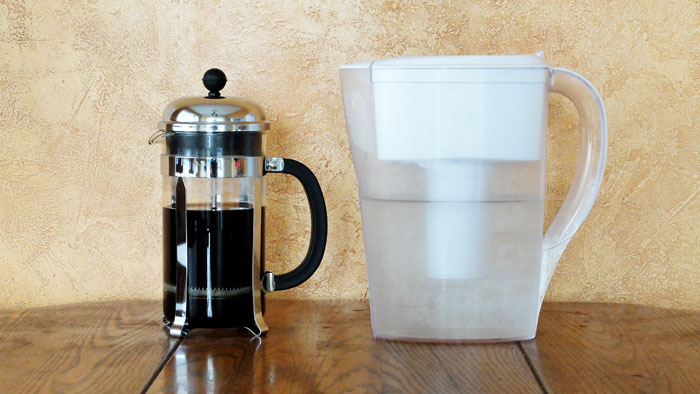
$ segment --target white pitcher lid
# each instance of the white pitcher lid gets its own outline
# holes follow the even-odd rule
[[[429,56],[403,57],[378,60],[373,62],[359,63],[342,66],[341,69],[362,68],[370,68],[372,82],[419,83],[546,83],[548,75],[547,70],[548,66],[541,53],[530,55],[466,56]]]
[[[476,68],[545,68],[548,66],[544,60],[542,51],[536,54],[524,55],[499,55],[495,56],[477,55],[453,56],[426,56],[402,57],[380,60],[373,62],[372,69],[429,69],[442,68],[453,69]]]

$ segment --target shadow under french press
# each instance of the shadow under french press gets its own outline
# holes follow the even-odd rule
[[[153,385],[148,392],[179,392],[183,389],[187,392],[248,392],[254,387],[254,366],[256,355],[262,344],[263,338],[255,336],[245,328],[217,329],[203,329],[199,328],[191,331],[165,365]]]

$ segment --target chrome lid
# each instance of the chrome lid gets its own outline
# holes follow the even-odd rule
[[[163,133],[196,132],[264,132],[269,130],[269,123],[261,106],[251,99],[234,96],[227,97],[221,96],[220,91],[227,82],[225,74],[219,69],[210,69],[204,75],[202,81],[209,92],[207,96],[198,96],[182,97],[171,102],[165,109],[158,127]]]

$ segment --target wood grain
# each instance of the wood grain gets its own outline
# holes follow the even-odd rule
[[[269,299],[267,318],[271,330],[264,338],[254,338],[245,330],[195,330],[180,344],[166,335],[160,324],[160,301],[103,302],[0,312],[0,392],[138,392],[146,388],[151,392],[235,392],[262,391],[315,393],[340,392],[541,392],[535,374],[548,392],[697,392],[700,385],[700,311],[683,311],[631,305],[599,304],[544,304],[537,339],[519,344],[483,344],[475,345],[392,342],[373,339],[367,303],[358,301],[288,301]]]
[[[0,311],[0,392],[28,392],[93,393],[98,392],[125,393],[136,393],[142,390],[172,348],[178,344],[179,340],[171,340],[161,329],[161,303],[157,301],[117,301],[29,309],[25,310]]]
[[[177,350],[151,386],[149,392],[231,392],[262,391],[310,393],[353,392],[540,392],[539,387],[522,354],[516,344],[471,345],[392,342],[372,338],[368,304],[361,301],[337,301],[319,302],[269,299],[266,319],[271,328],[268,334],[260,339],[252,339],[250,334],[240,330],[193,330]]]
[[[537,337],[534,341],[523,342],[523,346],[548,391],[565,393],[586,392],[594,393],[609,392],[700,392],[700,312],[665,309],[635,305],[556,303],[545,305],[540,319]]]

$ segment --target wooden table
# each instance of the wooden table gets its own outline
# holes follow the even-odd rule
[[[33,309],[0,311],[0,392],[77,392],[81,393],[160,392],[239,392],[259,391],[311,393],[354,392],[408,392],[431,393],[466,392],[508,393],[527,392],[700,392],[700,312],[672,310],[632,305],[556,303],[544,305],[536,340],[516,343],[475,345],[392,342],[372,339],[368,303],[356,301],[280,301],[270,297],[266,319],[271,328],[265,337],[256,339],[244,330],[193,330],[185,340],[170,339],[161,327],[160,301],[101,302]]]

